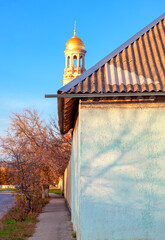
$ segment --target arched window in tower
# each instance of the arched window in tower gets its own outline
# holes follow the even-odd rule
[[[70,56],[68,56],[67,61],[67,67],[70,68]]]
[[[80,60],[80,65],[79,63],[80,68],[82,68],[83,62],[83,57],[81,55]]]
[[[77,56],[74,56],[73,59],[73,67],[77,67]]]

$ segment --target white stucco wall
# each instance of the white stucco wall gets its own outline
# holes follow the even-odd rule
[[[73,227],[77,234],[77,236],[80,240],[80,133],[79,118],[78,116],[76,123],[73,133],[72,147],[71,158],[71,187],[72,191],[71,196],[71,220],[73,224]]]
[[[123,104],[119,105],[115,104],[98,105],[81,105],[79,112],[79,117],[78,122],[74,130],[72,152],[72,184],[74,196],[72,198],[72,219],[79,240],[164,240],[165,238],[165,136],[165,104],[159,104],[149,103],[145,104]]]
[[[62,188],[64,187],[63,184],[63,176],[61,176],[60,178],[59,176],[58,188],[62,190],[61,191],[65,190]]]
[[[71,161],[69,161],[69,162],[66,169],[65,168],[64,177],[64,196],[67,202],[69,208],[71,211]]]

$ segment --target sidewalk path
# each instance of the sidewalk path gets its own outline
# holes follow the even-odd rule
[[[37,224],[35,232],[33,236],[28,239],[31,240],[71,240],[76,239],[71,236],[73,232],[68,209],[65,205],[64,198],[57,196],[56,197],[51,199],[50,201],[45,207],[43,211],[39,216],[38,218],[39,222]],[[53,194],[51,194],[51,197],[53,197]]]

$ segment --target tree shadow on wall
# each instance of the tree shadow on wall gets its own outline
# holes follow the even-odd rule
[[[85,148],[81,150],[80,158],[86,158],[80,160],[84,163],[81,166],[81,191],[84,201],[85,197],[93,206],[100,205],[114,206],[123,210],[125,209],[131,212],[131,209],[136,209],[138,214],[140,212],[142,220],[146,225],[146,231],[150,229],[153,226],[155,217],[160,219],[159,213],[162,212],[162,216],[165,216],[165,205],[162,203],[165,198],[165,191],[164,186],[165,178],[161,168],[165,166],[162,161],[165,155],[165,150],[162,143],[163,142],[161,134],[165,134],[159,130],[158,122],[159,118],[158,114],[147,115],[146,125],[137,127],[139,123],[143,124],[139,117],[139,113],[133,110],[133,119],[126,124],[124,110],[120,118],[124,119],[120,121],[120,130],[118,134],[116,134],[115,129],[112,128],[112,135],[110,135],[108,131],[103,131],[104,126],[98,126],[98,128],[90,126],[91,135],[86,136],[82,136]],[[94,142],[90,145],[88,141],[90,136],[94,138]],[[111,162],[111,153],[113,153],[113,159]],[[109,134],[109,142],[107,139],[107,134]],[[102,144],[101,139],[106,139]],[[109,117],[109,122],[111,123],[110,115]],[[99,134],[102,138],[98,138]],[[94,145],[100,146],[96,148]],[[91,159],[91,152],[93,153]],[[109,162],[107,156],[108,156],[110,160]]]

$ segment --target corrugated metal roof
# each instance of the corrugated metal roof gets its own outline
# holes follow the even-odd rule
[[[141,92],[154,92],[165,91],[165,13],[157,19],[113,52],[93,67],[65,86],[60,89],[57,93],[68,93],[72,94],[83,93],[102,93],[101,96],[105,93],[125,93],[134,92],[132,93]],[[76,99],[65,100],[57,100],[64,102],[59,106],[63,107],[59,111],[60,128],[62,133],[67,132],[73,125],[73,116],[75,109],[72,108],[78,104]]]

